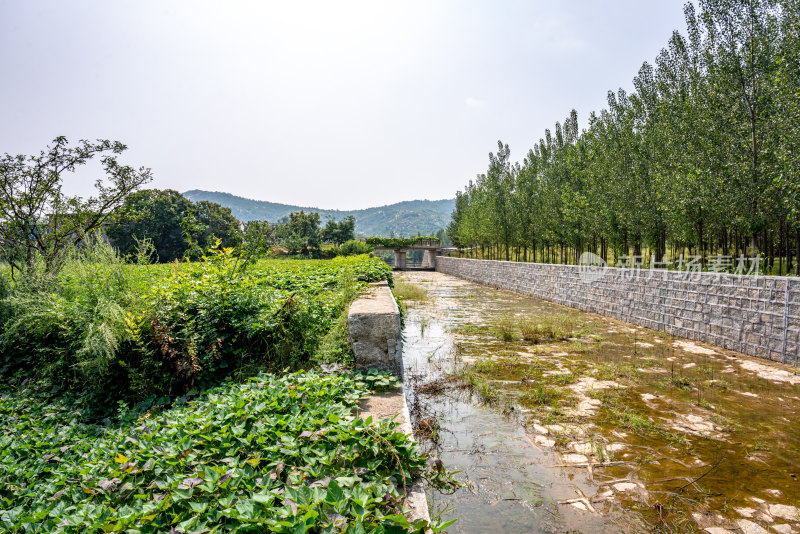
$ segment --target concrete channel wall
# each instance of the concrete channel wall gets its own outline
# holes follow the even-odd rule
[[[361,369],[372,368],[391,372],[402,379],[402,338],[400,312],[393,295],[386,282],[374,283],[367,292],[352,303],[348,313],[348,336],[354,352],[356,366]]]
[[[577,266],[511,262],[444,257],[438,257],[436,263],[437,271],[579,309],[611,317],[644,327],[782,363],[800,366],[800,279],[794,278],[738,275],[676,271],[609,268],[593,271]]]

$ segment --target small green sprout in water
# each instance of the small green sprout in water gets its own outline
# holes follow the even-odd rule
[[[511,342],[517,339],[516,331],[517,329],[516,325],[517,321],[513,316],[505,316],[497,323],[496,328],[497,335],[503,342]]]
[[[692,384],[688,377],[682,376],[672,376],[670,380],[671,385],[681,389],[692,389]]]
[[[548,406],[553,405],[560,395],[553,390],[546,388],[543,384],[539,384],[533,389],[526,392],[521,396],[520,400],[523,404],[527,404],[541,406]]]
[[[472,369],[474,372],[488,374],[495,372],[498,369],[499,365],[497,361],[490,359],[483,359],[475,363]]]

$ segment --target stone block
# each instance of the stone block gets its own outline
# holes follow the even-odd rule
[[[399,309],[387,284],[383,283],[371,287],[366,294],[358,298],[352,303],[348,313],[348,336],[354,351],[356,368],[374,368],[391,372],[402,379],[402,342]]]

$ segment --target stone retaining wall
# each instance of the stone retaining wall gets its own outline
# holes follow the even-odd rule
[[[743,353],[793,365],[800,365],[800,278],[762,277],[709,273],[692,273],[676,271],[608,268],[590,273],[578,266],[556,265],[438,257],[436,264],[437,271],[590,312],[601,314],[644,327],[711,344]]]
[[[399,309],[389,287],[385,281],[373,285],[368,292],[358,298],[351,304],[348,314],[348,337],[354,352],[356,366],[363,369],[374,368],[392,372],[402,380],[402,335]]]

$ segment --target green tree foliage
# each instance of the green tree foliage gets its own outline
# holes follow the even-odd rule
[[[136,169],[119,163],[116,157],[128,148],[123,143],[99,139],[96,144],[82,139],[76,146],[70,146],[66,137],[57,137],[41,154],[29,156],[4,154],[0,161],[0,256],[14,268],[32,270],[38,260],[42,260],[48,270],[52,271],[58,265],[64,251],[84,240],[86,236],[101,228],[113,211],[121,205],[129,194],[151,179],[151,171],[145,168]],[[91,161],[96,157],[100,158],[104,176],[96,182],[97,195],[87,199],[63,194],[62,187],[64,175]]]
[[[290,254],[301,254],[309,256],[319,256],[322,234],[320,228],[320,216],[317,212],[306,213],[302,211],[290,213],[287,221],[280,225],[276,231],[281,243],[289,250]]]
[[[167,190],[149,189],[140,191],[129,196],[120,210],[120,223],[107,229],[106,233],[120,252],[124,254],[134,254],[140,241],[149,240],[154,244],[157,261],[170,262],[183,257],[189,247],[184,235],[182,224],[186,218],[193,215],[193,203],[175,190]]]
[[[267,221],[259,221],[255,220],[244,223],[244,230],[242,238],[241,248],[242,252],[246,258],[256,257],[269,254],[271,248],[277,244],[276,226]]]
[[[135,254],[141,242],[148,241],[153,244],[155,255],[153,260],[168,262],[188,256],[195,258],[202,256],[202,251],[214,246],[218,238],[223,247],[237,247],[243,239],[239,221],[232,216],[230,210],[215,203],[206,201],[192,202],[176,191],[151,189],[140,191],[128,197],[118,213],[118,224],[108,228],[106,233],[122,254]]]
[[[373,251],[373,247],[366,243],[355,240],[349,240],[338,247],[337,252],[339,255],[346,256],[364,254],[368,254]]]
[[[234,247],[241,243],[242,239],[242,234],[239,221],[232,214],[230,209],[213,202],[205,201],[200,201],[194,204],[194,209],[197,218],[202,228],[198,241],[201,247],[207,248],[213,245],[215,240],[220,239],[222,247]]]
[[[644,254],[643,262],[686,254],[763,255],[768,271],[786,273],[800,265],[800,159],[798,155],[800,119],[800,9],[796,0],[701,0],[697,10],[691,2],[685,6],[686,34],[675,32],[653,64],[644,63],[633,81],[634,92],[610,91],[607,108],[589,116],[586,128],[580,131],[575,110],[529,150],[520,164],[510,163],[508,147],[499,141],[497,154],[490,154],[488,170],[458,194],[448,234],[453,243],[483,257],[527,259],[549,262],[576,262],[582,251],[595,251],[605,258]]]
[[[348,216],[338,222],[331,218],[329,218],[325,226],[322,230],[321,237],[323,242],[339,245],[354,239],[355,218],[352,216]]]

